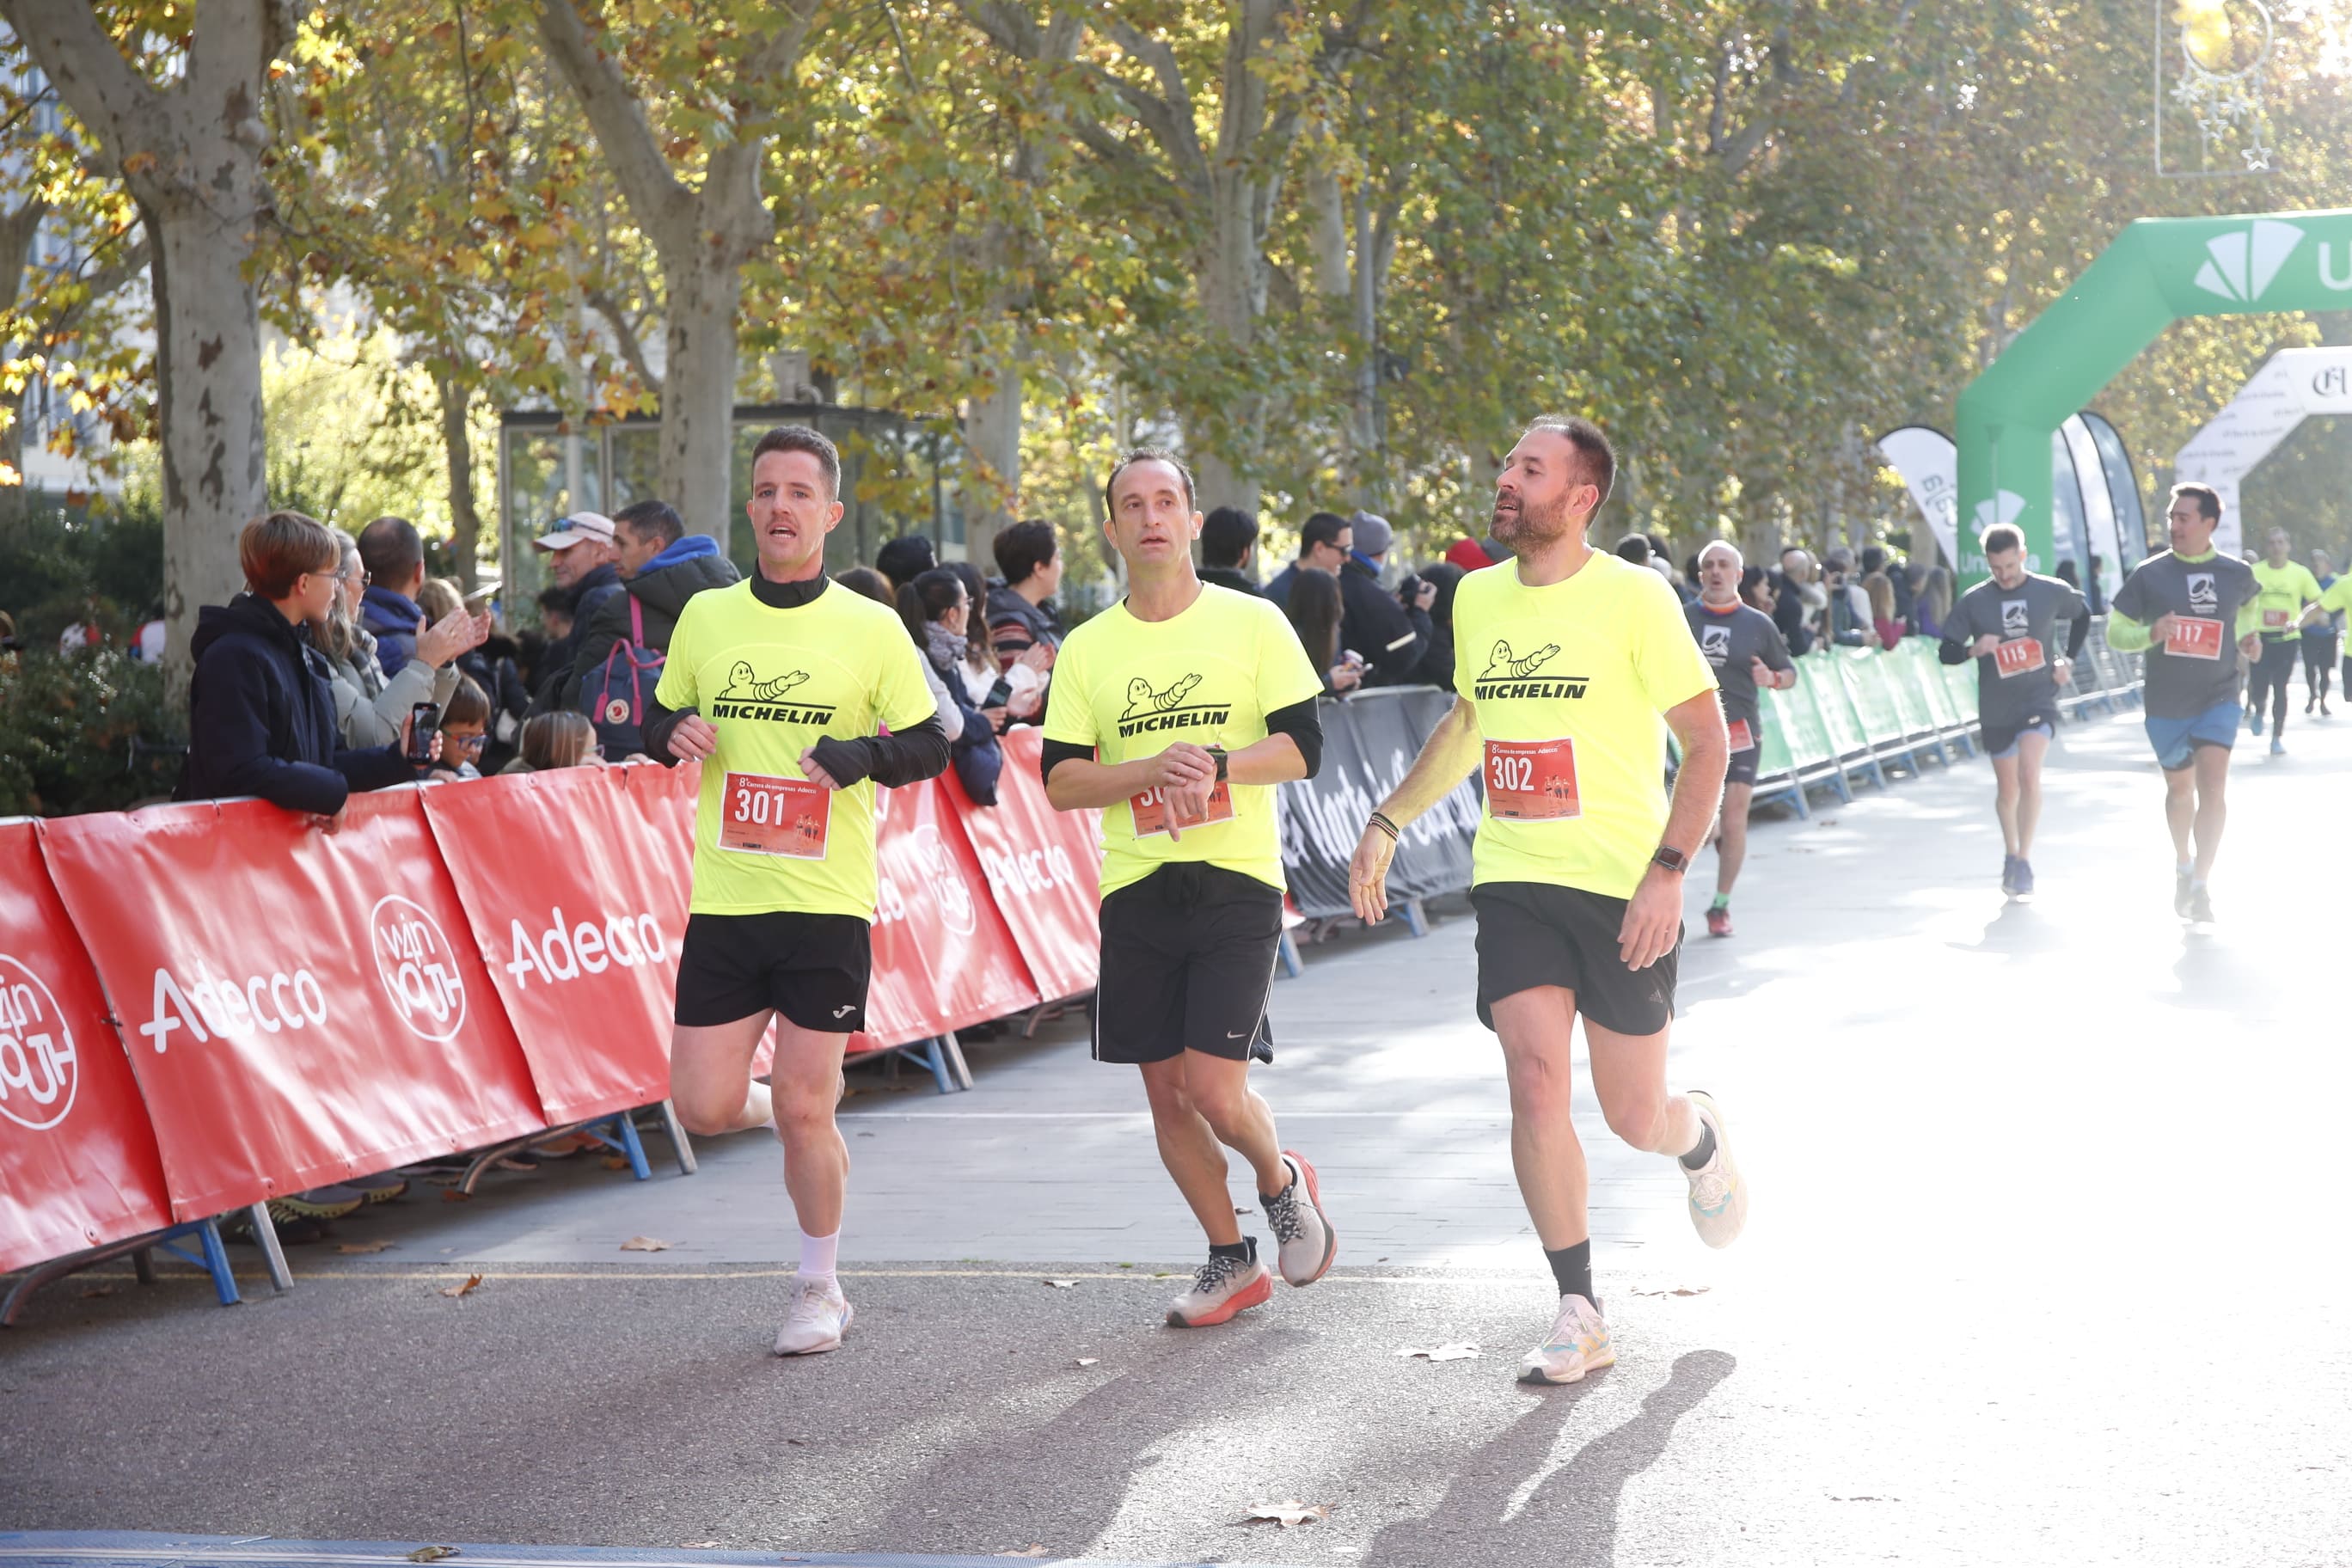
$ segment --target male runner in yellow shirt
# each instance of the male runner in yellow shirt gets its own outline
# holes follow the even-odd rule
[[[838,453],[816,430],[784,426],[763,436],[754,448],[749,510],[759,557],[756,572],[734,586],[696,594],[679,617],[645,730],[647,752],[660,760],[701,762],[690,913],[678,971],[672,1055],[672,1100],[690,1131],[716,1134],[772,1124],[785,1150],[785,1181],[801,1232],[800,1268],[775,1353],[807,1354],[837,1349],[854,1316],[838,1286],[835,1264],[849,1161],[835,1121],[845,1042],[864,1023],[877,890],[873,810],[876,784],[904,785],[941,773],[950,752],[913,645],[889,608],[829,584],[824,571],[824,538],[841,520]],[[753,1081],[751,1064],[772,1019],[779,1035],[769,1086]]]
[[[1237,1150],[1250,1163],[1286,1282],[1303,1288],[1328,1270],[1336,1247],[1311,1163],[1281,1147],[1271,1110],[1248,1083],[1250,1061],[1271,1039],[1265,1015],[1282,929],[1283,873],[1274,799],[1278,783],[1312,777],[1320,760],[1319,677],[1284,615],[1270,601],[1200,582],[1190,550],[1202,527],[1190,472],[1172,454],[1146,448],[1122,458],[1106,486],[1107,537],[1128,568],[1128,596],[1069,634],[1060,650],[1046,714],[1041,766],[1056,808],[1102,810],[1101,950],[1094,1048],[1096,1059],[1139,1066],[1163,1163],[1208,1237],[1210,1258],[1166,1314],[1174,1326],[1213,1326],[1271,1299],[1271,1278],[1234,1220],[1224,1148]]]
[[[1571,1034],[1581,1012],[1596,1092],[1609,1126],[1633,1147],[1677,1158],[1687,1181],[1689,1215],[1707,1246],[1727,1247],[1743,1227],[1748,1199],[1716,1104],[1705,1094],[1669,1095],[1664,1072],[1679,945],[1684,871],[1706,837],[1724,789],[1728,742],[1713,672],[1688,632],[1673,590],[1655,574],[1590,547],[1587,529],[1613,483],[1614,456],[1602,432],[1582,417],[1537,419],[1512,450],[1498,484],[1492,530],[1516,558],[1463,578],[1454,597],[1457,700],[1362,834],[1350,868],[1353,903],[1367,921],[1385,914],[1385,877],[1399,830],[1480,768],[1486,802],[1475,848],[1472,900],[1478,918],[1477,1016],[1499,1036],[1510,1089],[1514,1170],[1560,1291],[1551,1334],[1521,1363],[1524,1382],[1570,1383],[1615,1359],[1591,1282],[1585,1159],[1570,1120]],[[1683,752],[1670,804],[1663,784],[1667,727]]]

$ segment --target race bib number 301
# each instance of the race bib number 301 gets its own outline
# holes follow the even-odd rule
[[[1170,812],[1165,790],[1154,789],[1142,792],[1129,798],[1136,838],[1168,834]],[[1175,826],[1181,831],[1232,820],[1234,813],[1228,780],[1216,782],[1207,799],[1207,813],[1203,816],[1178,816]]]
[[[1564,738],[1553,741],[1528,742],[1490,740],[1486,742],[1484,777],[1489,816],[1496,820],[1532,821],[1572,819],[1580,814],[1573,741]]]
[[[2222,623],[2217,619],[2175,616],[2172,622],[2172,629],[2166,641],[2165,651],[2171,656],[2217,660],[2221,658],[2224,643]]]
[[[2005,679],[2043,668],[2046,658],[2044,646],[2039,638],[2028,637],[2003,641],[1995,646],[1994,658],[1999,677]]]
[[[825,859],[832,791],[803,780],[730,772],[725,777],[719,847],[730,851],[814,860]]]

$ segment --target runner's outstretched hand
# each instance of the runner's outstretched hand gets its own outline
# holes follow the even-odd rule
[[[1682,908],[1682,882],[1679,877],[1654,866],[1646,874],[1630,902],[1620,932],[1621,959],[1631,970],[1645,969],[1673,951],[1677,941]]]
[[[699,714],[688,714],[681,718],[671,732],[667,746],[672,754],[685,761],[703,761],[715,754],[717,736],[714,727]]]
[[[1349,895],[1354,912],[1369,925],[1384,920],[1387,907],[1385,879],[1395,850],[1395,843],[1384,830],[1368,824],[1363,829],[1351,858],[1349,875]]]

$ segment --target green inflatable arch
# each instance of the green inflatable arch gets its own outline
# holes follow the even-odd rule
[[[1974,538],[1996,521],[2021,525],[2032,567],[2045,571],[2056,558],[2053,535],[2052,437],[2063,419],[2083,406],[2172,321],[2194,316],[2352,310],[2352,208],[2201,219],[2145,219],[2135,222],[1959,395],[1957,411],[1961,584],[1971,584],[1987,574]]]

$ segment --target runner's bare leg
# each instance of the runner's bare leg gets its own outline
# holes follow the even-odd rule
[[[2021,858],[2030,858],[2042,804],[2042,777],[2045,755],[2051,742],[2049,738],[2034,731],[2021,735],[2017,758],[2018,796],[2015,812],[2017,853]]]
[[[1732,891],[1744,864],[1748,837],[1749,806],[1753,791],[1752,784],[1726,784],[1719,818],[1719,835],[1717,844],[1718,860],[1717,893],[1727,896]]]
[[[675,1026],[671,1052],[671,1100],[682,1123],[691,1134],[708,1136],[744,1131],[762,1125],[771,1119],[770,1089],[753,1079],[751,1068],[760,1042],[774,1015],[768,1009],[718,1026]]]
[[[1505,1058],[1512,1113],[1511,1145],[1515,1175],[1541,1244],[1549,1252],[1569,1247],[1589,1239],[1588,1166],[1571,1119],[1571,1054],[1576,993],[1564,987],[1541,985],[1496,1000],[1490,1012]]]
[[[811,1237],[831,1237],[840,1231],[849,1165],[848,1152],[835,1118],[842,1089],[842,1068],[848,1035],[810,1031],[780,1017],[778,1043],[771,1081],[774,1119],[785,1157],[785,1182],[802,1231]]]
[[[1162,1160],[1213,1245],[1232,1245],[1242,1239],[1229,1193],[1226,1148],[1231,1147],[1249,1160],[1260,1193],[1278,1193],[1289,1182],[1270,1107],[1248,1084],[1248,1064],[1189,1050],[1170,1060],[1140,1065]]]
[[[1698,1144],[1702,1130],[1696,1109],[1687,1097],[1667,1092],[1665,1070],[1670,1028],[1647,1036],[1630,1036],[1600,1027],[1588,1016],[1584,1023],[1595,1092],[1609,1126],[1628,1146],[1665,1156],[1685,1154]]]

